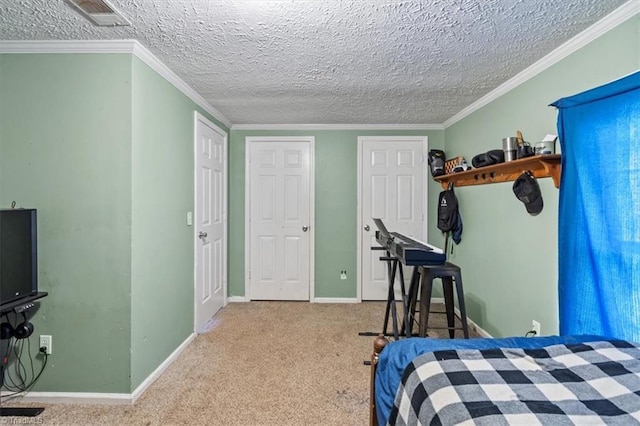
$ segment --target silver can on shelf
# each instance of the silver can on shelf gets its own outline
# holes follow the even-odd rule
[[[516,160],[517,156],[518,139],[515,137],[507,137],[502,139],[502,146],[504,153],[505,158],[505,162]]]

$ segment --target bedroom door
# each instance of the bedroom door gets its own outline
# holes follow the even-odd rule
[[[207,322],[225,305],[226,299],[226,154],[227,135],[223,131],[197,112],[195,122],[195,162],[196,166],[195,181],[195,216],[194,220],[195,244],[195,331],[198,333],[203,331]]]
[[[287,137],[268,138],[250,137],[247,141],[247,157],[248,197],[246,206],[248,214],[247,233],[248,253],[248,286],[247,297],[251,300],[309,300],[312,296],[312,245],[314,228],[312,224],[313,186],[312,181],[313,138]]]
[[[382,218],[389,231],[402,233],[420,240],[426,240],[426,202],[427,198],[426,165],[427,137],[358,137],[359,159],[359,215],[358,246],[360,265],[361,300],[387,300],[388,285],[386,264],[379,259],[385,252],[370,250],[378,245],[375,238],[376,227],[371,218]]]

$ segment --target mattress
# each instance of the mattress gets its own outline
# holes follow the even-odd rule
[[[518,337],[503,338],[449,339],[410,338],[389,343],[380,354],[375,379],[376,407],[378,420],[378,424],[383,425],[387,424],[393,405],[396,394],[407,366],[418,356],[435,351],[471,349],[476,350],[500,348],[512,348],[533,349],[560,344],[570,344],[603,340],[603,336],[578,335],[580,336],[552,336],[532,338]]]

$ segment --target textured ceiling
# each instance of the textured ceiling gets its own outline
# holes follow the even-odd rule
[[[624,0],[109,0],[132,24],[127,27],[96,27],[62,0],[0,0],[0,40],[62,40],[137,39],[234,124],[418,124],[443,122],[623,4]]]

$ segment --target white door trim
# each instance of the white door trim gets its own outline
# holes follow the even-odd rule
[[[250,286],[250,263],[251,243],[250,226],[251,204],[251,185],[250,144],[253,142],[280,142],[284,141],[297,142],[305,142],[309,143],[309,166],[310,192],[309,196],[310,208],[310,220],[309,275],[309,302],[315,302],[315,137],[311,136],[271,136],[267,137],[259,136],[249,136],[245,138],[245,228],[245,254],[244,259],[245,281],[245,300],[251,301]]]
[[[356,298],[358,302],[362,302],[362,277],[361,275],[362,261],[361,257],[363,248],[361,247],[362,235],[362,176],[363,169],[362,158],[363,145],[365,140],[382,141],[396,141],[405,140],[421,141],[423,145],[422,161],[425,165],[428,152],[428,136],[358,136],[357,141],[357,242],[357,275],[356,279],[357,291]],[[425,241],[428,241],[428,193],[423,198],[423,205],[424,223],[427,227],[426,230]],[[423,183],[423,188],[427,190],[429,181],[428,177],[430,175],[425,168]]]
[[[197,206],[198,174],[197,163],[198,165],[197,132],[198,122],[201,121],[223,136],[223,181],[222,185],[223,191],[223,203],[222,207],[223,229],[223,256],[222,263],[223,295],[224,299],[223,306],[227,306],[228,268],[227,264],[228,248],[228,231],[227,227],[228,195],[227,183],[228,181],[228,134],[218,126],[197,111],[194,111],[193,159],[194,199],[194,203],[192,209],[192,216],[191,225],[193,229],[194,266],[194,280],[193,284],[194,292],[194,333],[198,335],[197,324],[197,300],[196,296],[197,286],[197,252],[200,242],[197,233],[198,216],[197,218]]]

